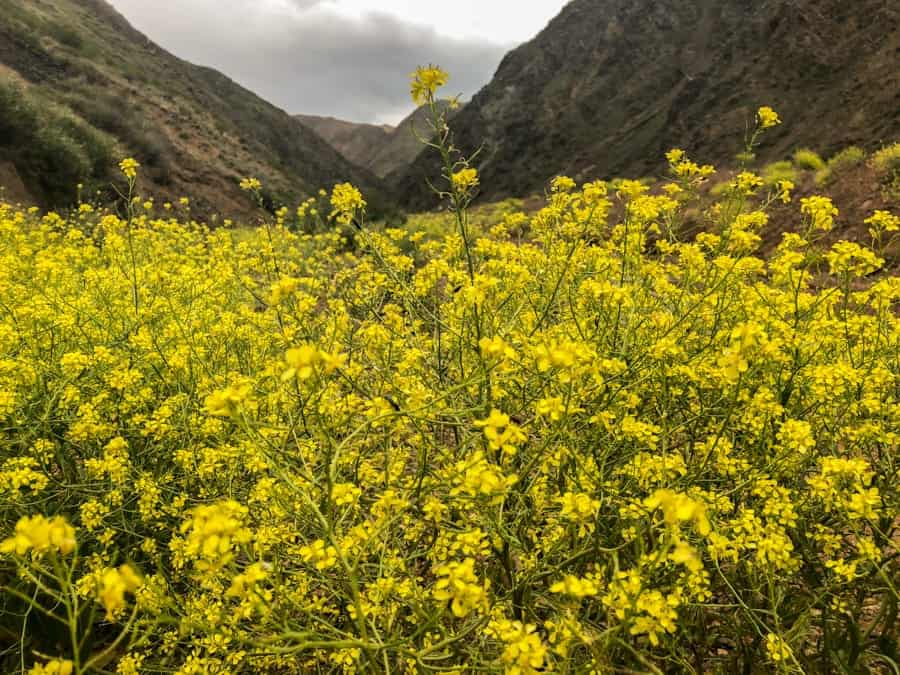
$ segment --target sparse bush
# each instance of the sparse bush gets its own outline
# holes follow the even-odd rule
[[[848,170],[860,165],[866,159],[866,154],[863,149],[855,146],[851,146],[844,149],[829,159],[826,166],[818,171],[815,176],[816,185],[824,185],[832,181],[835,177]]]
[[[46,25],[46,31],[61,44],[77,51],[82,49],[84,42],[82,35],[79,31],[70,26],[49,21]]]
[[[885,147],[874,153],[871,159],[871,165],[881,175],[886,176],[900,172],[900,143],[895,143]]]
[[[819,171],[825,168],[826,164],[819,154],[809,149],[801,148],[796,151],[793,156],[793,162],[800,170]]]
[[[850,146],[829,159],[828,166],[834,171],[840,171],[846,169],[855,167],[859,165],[865,160],[866,154],[863,149],[855,146]]]
[[[94,126],[116,136],[144,165],[156,168],[164,167],[173,150],[172,145],[164,131],[149,121],[146,115],[127,101],[123,101],[111,95],[99,92],[91,96],[72,96],[69,104]]]
[[[727,194],[731,186],[731,182],[726,180],[717,182],[711,187],[709,192],[711,196],[718,199],[722,197]]]
[[[776,187],[780,181],[785,181],[796,182],[797,178],[797,171],[791,161],[779,161],[766,165],[762,170],[761,175],[767,187]]]
[[[875,170],[883,187],[882,190],[887,200],[900,200],[900,143],[895,143],[881,149],[872,155],[871,165]]]

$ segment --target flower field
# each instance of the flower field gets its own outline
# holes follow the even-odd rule
[[[750,170],[740,173],[705,214],[708,230],[688,242],[678,234],[711,168],[695,164],[681,150],[668,153],[672,180],[653,192],[641,183],[552,181],[544,208],[532,215],[497,209],[483,220],[470,207],[479,175],[438,136],[446,163],[448,214],[415,217],[402,229],[367,222],[363,195],[347,185],[255,229],[209,228],[192,221],[187,204],[154,208],[135,203],[121,215],[85,204],[65,217],[0,204],[0,562],[2,671],[37,673],[329,673],[898,672],[900,361],[900,279],[881,272],[883,253],[900,220],[884,210],[868,219],[871,241],[820,245],[839,207],[823,196],[796,202],[797,227],[766,260],[755,255],[771,204],[792,201],[789,181],[767,186]],[[413,93],[433,105],[441,77],[424,69]],[[778,123],[776,112],[764,107],[757,116],[757,134]],[[132,195],[140,189],[140,166],[122,164]],[[330,226],[303,229],[312,217]]]

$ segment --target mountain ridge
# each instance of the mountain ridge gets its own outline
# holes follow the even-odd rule
[[[34,114],[34,129],[26,130],[41,141],[65,120],[77,131],[70,149],[77,160],[79,146],[96,142],[95,155],[104,154],[102,170],[95,165],[86,182],[101,186],[115,177],[115,162],[127,153],[142,163],[141,188],[149,194],[167,200],[190,195],[198,212],[242,216],[257,212],[257,205],[237,186],[241,177],[256,176],[263,182],[268,203],[291,203],[344,180],[360,185],[375,204],[385,202],[383,185],[372,173],[350,163],[321,138],[286,113],[212,68],[192,64],[172,55],[137,30],[106,0],[0,0],[0,84],[8,89],[7,99],[23,99]],[[16,169],[30,192],[48,207],[74,198],[74,183],[63,197],[64,185],[51,190],[40,181],[50,168],[30,157],[28,149],[12,150]],[[24,131],[0,109],[0,147],[6,138],[8,148]],[[65,172],[58,177],[61,184],[71,176]],[[3,135],[4,123],[13,129]]]
[[[385,178],[396,172],[405,169],[422,151],[424,147],[418,137],[426,137],[430,135],[428,124],[428,111],[426,107],[419,107],[402,120],[397,126],[357,123],[326,116],[295,115],[296,119],[316,132],[351,162],[371,171],[380,178]],[[437,102],[439,109],[448,113],[451,119],[464,105],[454,109],[449,100],[441,100]]]
[[[852,5],[836,0],[765,0],[759,3],[704,0],[694,3],[572,0],[537,37],[506,54],[493,78],[451,123],[456,145],[468,154],[482,147],[478,162],[485,199],[539,193],[553,176],[565,173],[579,180],[644,175],[661,170],[665,151],[678,145],[703,160],[727,164],[741,150],[744,130],[759,105],[771,105],[781,112],[784,124],[768,135],[759,151],[759,160],[780,158],[802,144],[827,152],[852,143],[869,147],[892,140],[900,131],[900,70],[895,65],[900,42],[900,9],[883,0],[860,0]],[[436,158],[424,154],[388,180],[407,208],[424,208],[434,204],[424,179],[436,179]]]

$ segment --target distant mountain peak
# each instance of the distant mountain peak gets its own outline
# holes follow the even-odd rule
[[[424,106],[414,111],[395,127],[351,122],[330,117],[299,115],[295,117],[326,140],[348,160],[371,171],[376,175],[383,178],[394,172],[404,170],[424,148],[416,134],[428,137],[431,133],[427,123],[428,109]],[[438,101],[439,110],[449,110],[450,100]]]

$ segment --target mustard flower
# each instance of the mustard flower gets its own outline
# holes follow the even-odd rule
[[[792,651],[789,645],[779,636],[771,632],[766,635],[766,649],[772,661],[778,663],[792,659]]]
[[[473,168],[465,168],[453,174],[451,180],[454,188],[457,192],[464,193],[468,192],[478,185],[479,181],[477,170]]]
[[[359,190],[349,183],[342,183],[334,186],[330,200],[332,210],[330,217],[340,224],[350,224],[356,216],[356,214],[365,210],[367,204]]]
[[[835,217],[839,216],[839,211],[833,204],[830,198],[818,195],[801,199],[801,212],[809,218],[812,229],[822,231],[828,231],[832,229]]]
[[[143,583],[139,573],[129,564],[124,564],[116,568],[108,568],[101,573],[99,586],[98,596],[106,611],[108,617],[113,618],[119,615],[126,606],[125,594],[135,592]]]
[[[133,158],[125,158],[119,164],[119,168],[122,172],[129,180],[134,179],[137,175],[137,169],[140,168],[140,164]]]
[[[486,608],[488,600],[487,595],[487,583],[481,584],[474,570],[475,559],[468,558],[461,562],[451,562],[438,566],[435,570],[438,579],[434,586],[433,595],[437,601],[449,601],[451,610],[454,615],[461,618],[467,616],[473,611]]]
[[[447,73],[436,66],[430,65],[426,67],[417,67],[416,71],[410,76],[411,80],[411,96],[413,101],[416,105],[420,106],[434,99],[437,90],[447,84],[449,77]]]
[[[17,522],[13,536],[0,542],[0,553],[13,553],[22,557],[30,551],[39,556],[49,552],[57,552],[66,555],[74,551],[76,546],[75,530],[62,516],[55,516],[49,519],[41,515],[30,517],[23,517]]]
[[[770,106],[761,106],[757,113],[757,117],[760,128],[767,129],[781,124],[781,121],[777,113]]]
[[[27,675],[71,675],[73,672],[73,662],[69,660],[55,659],[43,664],[36,664],[27,671]]]

